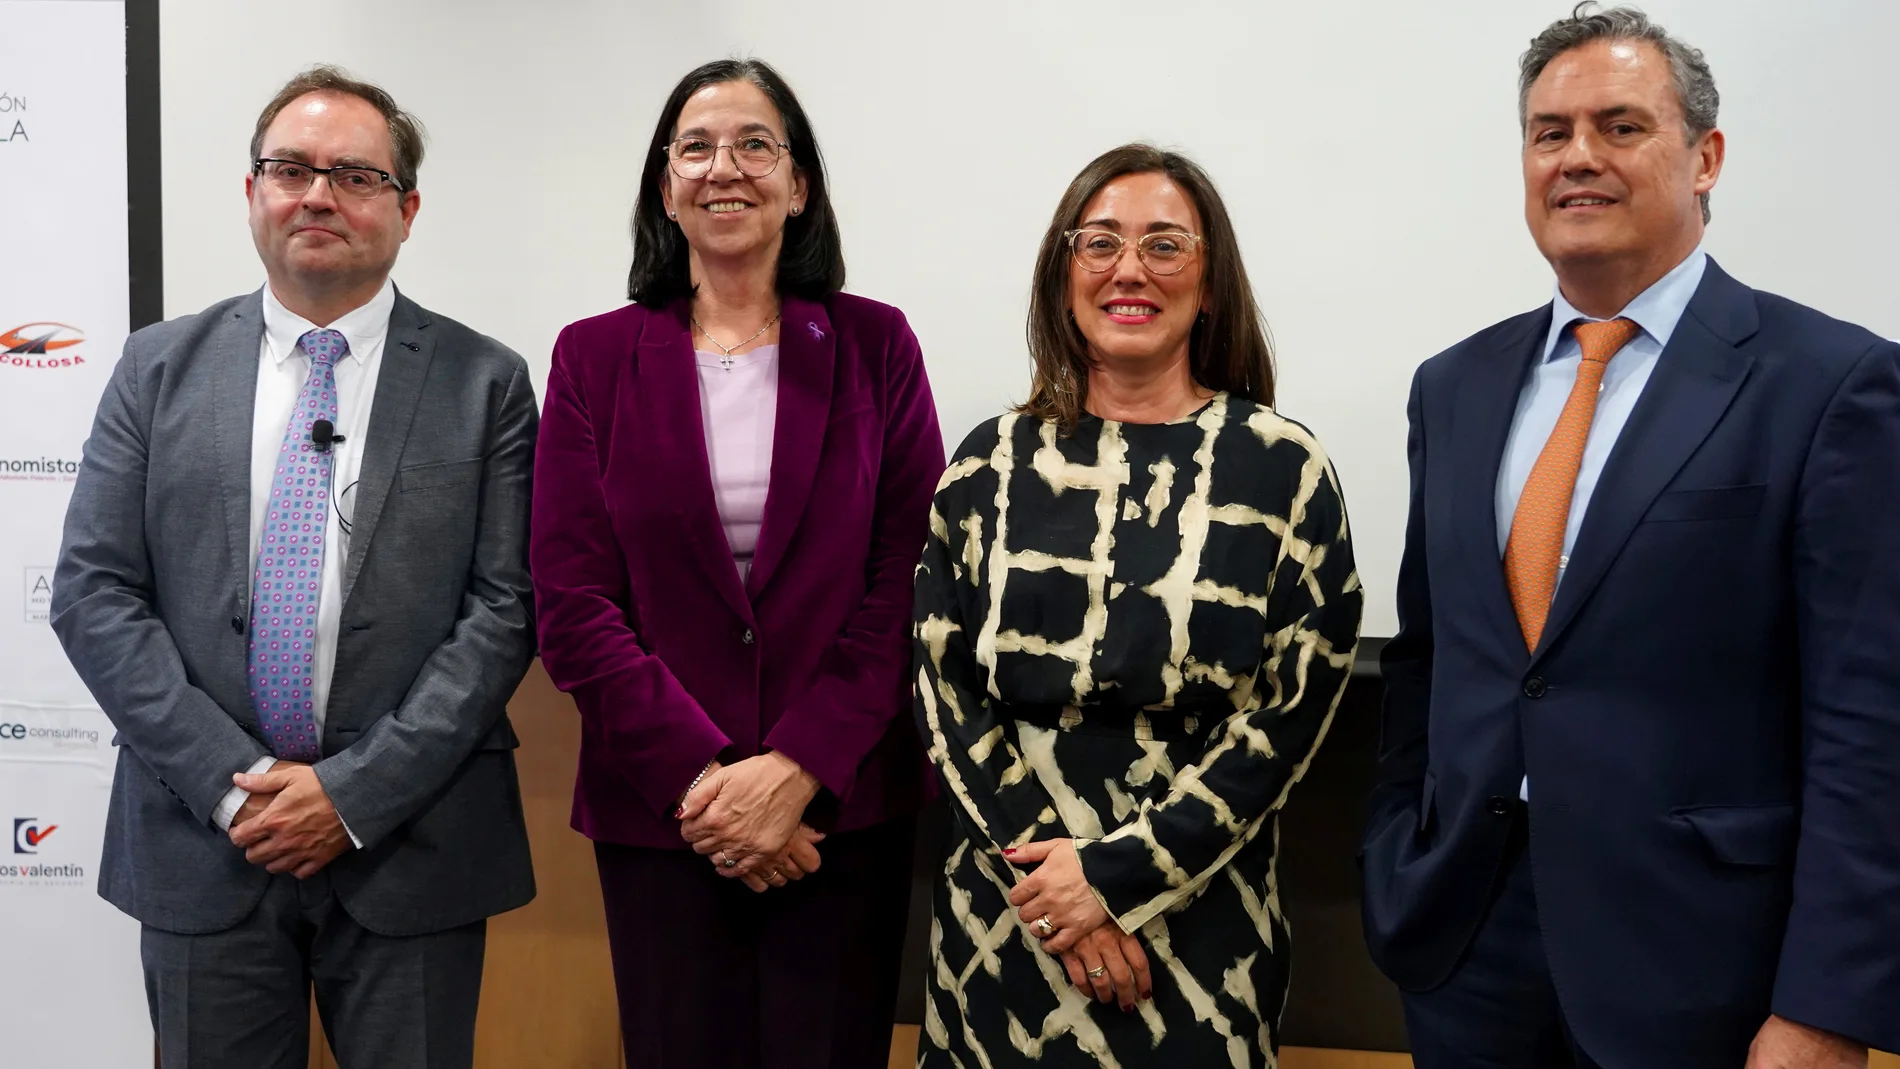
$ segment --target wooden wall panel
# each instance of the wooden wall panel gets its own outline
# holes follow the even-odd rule
[[[313,1000],[310,1017],[310,1052],[308,1062],[309,1069],[338,1069],[333,1056],[325,1040],[320,1019]]]
[[[521,742],[517,761],[538,886],[537,898],[525,908],[491,919],[477,1036],[477,1069],[519,1069],[524,1066],[559,1066],[565,1069],[619,1069],[621,1058],[616,1005],[599,886],[590,842],[568,826],[579,745],[579,717],[571,699],[555,689],[537,660],[508,708]]]

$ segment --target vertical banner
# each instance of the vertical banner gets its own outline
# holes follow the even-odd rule
[[[125,5],[117,0],[0,0],[0,833],[0,1062],[13,1069],[150,1066],[153,1050],[138,957],[138,925],[98,898],[95,890],[113,761],[112,729],[71,669],[48,624],[51,584],[63,520],[91,417],[129,329]]]

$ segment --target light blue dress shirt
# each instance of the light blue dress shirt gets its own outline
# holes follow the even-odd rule
[[[1709,260],[1701,247],[1629,303],[1615,318],[1630,318],[1641,330],[1609,362],[1600,389],[1597,408],[1587,437],[1568,516],[1558,574],[1559,584],[1601,473],[1659,359],[1701,281]],[[1567,402],[1581,364],[1581,347],[1572,328],[1576,323],[1601,321],[1577,311],[1556,288],[1551,324],[1543,349],[1543,357],[1522,389],[1499,472],[1494,498],[1500,556],[1508,543],[1517,504],[1531,472]],[[1520,787],[1520,797],[1528,801],[1528,778]]]

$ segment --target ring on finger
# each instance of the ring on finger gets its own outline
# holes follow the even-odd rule
[[[1107,973],[1108,969],[1106,965],[1102,965],[1086,971],[1086,975],[1091,979],[1098,979]]]
[[[1049,915],[1045,914],[1032,923],[1038,935],[1046,940],[1056,934],[1057,928],[1051,922]]]

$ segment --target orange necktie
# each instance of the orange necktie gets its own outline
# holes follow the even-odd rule
[[[1575,485],[1607,364],[1638,332],[1639,326],[1628,318],[1609,321],[1579,323],[1573,329],[1583,352],[1576,379],[1562,412],[1528,478],[1515,511],[1504,558],[1508,587],[1528,650],[1537,649],[1553,599]]]

